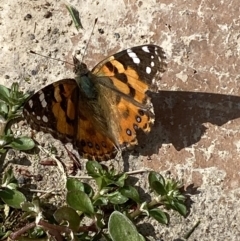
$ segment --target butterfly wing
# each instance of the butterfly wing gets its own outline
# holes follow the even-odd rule
[[[88,117],[86,107],[85,109],[86,104],[83,98],[80,98],[79,87],[74,79],[64,79],[49,85],[37,92],[26,101],[23,110],[23,115],[32,128],[46,133],[50,133],[55,138],[60,140],[64,143],[70,142],[78,150],[79,154],[85,157],[99,160],[103,160],[111,158],[116,154],[116,150],[114,144],[107,136],[96,130],[96,123],[95,124]]]
[[[25,118],[32,128],[41,131],[52,134],[56,138],[60,140],[65,143],[74,141],[75,128],[76,128],[77,107],[75,105],[78,101],[78,87],[74,79],[65,79],[56,82],[45,87],[37,92],[27,100],[24,106],[23,110],[23,114]]]
[[[102,104],[111,107],[108,109],[111,122],[110,129],[116,146],[125,146],[130,147],[137,144],[136,132],[139,128],[145,132],[149,132],[154,121],[154,113],[152,105],[149,98],[146,93],[147,90],[157,90],[158,84],[155,78],[164,72],[167,66],[165,55],[161,47],[153,45],[144,45],[122,51],[100,62],[92,71],[97,78],[101,95]]]
[[[126,82],[128,86],[134,86],[138,90],[142,92],[148,89],[152,91],[157,91],[159,81],[156,81],[156,76],[161,77],[160,75],[166,71],[167,66],[165,53],[161,47],[154,45],[144,45],[127,49],[113,55],[100,62],[97,66],[94,67],[92,71],[95,75],[100,76],[106,76],[113,77],[121,82],[126,84]],[[116,87],[120,87],[120,84]]]

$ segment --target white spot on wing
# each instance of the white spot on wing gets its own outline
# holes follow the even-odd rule
[[[146,73],[149,74],[151,73],[151,68],[150,67],[146,67]]]
[[[45,114],[42,118],[43,121],[47,123],[48,121],[47,115],[46,117]]]
[[[37,120],[41,120],[41,117],[40,116],[36,116],[36,118]]]
[[[33,106],[33,101],[31,100],[30,99],[28,103],[30,107],[31,109]]]
[[[39,92],[40,96],[39,94],[39,99],[43,108],[45,108],[47,106],[47,102],[45,100],[45,96],[43,92],[41,91]]]
[[[152,60],[151,65],[152,68],[153,66],[154,68],[155,64]]]
[[[47,101],[46,103],[45,98],[41,103],[43,108],[45,108],[47,105]]]
[[[136,53],[135,53],[130,49],[128,49],[127,52],[130,58],[132,58],[132,59],[135,64],[139,64],[140,63],[140,59],[137,57]]]
[[[45,99],[44,93],[40,90],[39,93],[39,100],[41,101]]]
[[[146,52],[150,53],[148,46],[143,46],[142,49],[145,53]]]

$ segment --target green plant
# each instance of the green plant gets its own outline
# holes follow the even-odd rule
[[[26,212],[25,217],[32,218],[36,220],[19,231],[11,234],[11,238],[15,239],[27,232],[43,238],[46,231],[57,239],[60,238],[79,240],[112,240],[116,241],[123,240],[146,240],[138,231],[135,225],[139,217],[148,215],[162,224],[166,225],[169,221],[169,217],[167,210],[172,209],[178,211],[182,216],[186,215],[186,208],[184,204],[185,197],[179,192],[180,184],[173,180],[165,180],[160,174],[153,172],[149,172],[149,185],[155,194],[150,202],[142,202],[139,193],[135,187],[126,184],[127,177],[126,173],[117,174],[113,169],[109,170],[95,161],[88,161],[86,166],[88,174],[93,178],[97,187],[96,191],[88,184],[73,178],[69,178],[66,183],[67,193],[66,198],[67,206],[59,207],[53,215],[54,220],[47,220],[41,207],[39,200],[35,200],[32,202],[24,202],[21,206],[23,211]],[[86,218],[91,221],[89,225],[85,224]]]
[[[30,138],[21,136],[19,137],[14,137],[10,127],[11,127],[12,120],[19,118],[22,114],[22,106],[26,99],[29,95],[27,94],[23,94],[23,92],[19,91],[19,86],[17,83],[13,83],[10,89],[4,86],[0,85],[0,154],[4,154],[10,148],[18,150],[29,150],[33,148],[35,144]]]
[[[0,191],[0,197],[2,201],[2,204],[6,203],[5,204],[11,207],[19,209],[21,208],[21,203],[25,201],[26,199],[24,195],[19,191],[17,190],[18,186],[18,184],[16,178],[14,177],[12,169],[11,168],[6,172],[4,174],[1,182]]]

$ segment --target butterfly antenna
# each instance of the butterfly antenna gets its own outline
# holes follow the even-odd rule
[[[82,63],[84,59],[86,52],[88,48],[89,42],[90,44],[91,37],[93,34],[96,24],[98,20],[98,18],[96,18],[94,22],[94,23],[90,36],[85,49],[83,55],[81,62]]]
[[[37,53],[34,51],[30,50],[29,52],[33,54],[35,54],[45,58],[56,60],[61,62],[66,63],[70,65],[75,65],[73,64],[63,60],[51,57],[47,56]]]

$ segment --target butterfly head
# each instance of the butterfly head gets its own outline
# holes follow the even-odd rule
[[[76,57],[77,56],[73,56],[74,70],[73,68],[74,73],[78,76],[82,76],[87,74],[89,71],[86,64],[82,62],[79,61]]]

